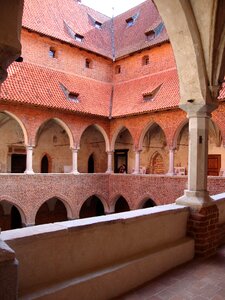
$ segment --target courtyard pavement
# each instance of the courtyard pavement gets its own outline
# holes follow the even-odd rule
[[[218,250],[216,255],[207,259],[196,259],[184,265],[178,267],[153,280],[150,282],[121,297],[117,298],[117,300],[186,300],[203,300],[207,299],[218,300],[225,300],[225,245]]]

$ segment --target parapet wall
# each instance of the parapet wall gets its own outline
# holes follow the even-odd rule
[[[1,238],[16,252],[16,256],[19,261],[19,297],[25,299],[111,299],[151,279],[176,266],[192,259],[194,255],[194,241],[186,236],[186,229],[189,212],[188,208],[173,204],[164,206],[151,208],[141,211],[134,211],[88,219],[70,221],[7,231],[1,233]]]

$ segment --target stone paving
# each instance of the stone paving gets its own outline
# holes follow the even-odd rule
[[[223,247],[219,249],[216,255],[210,258],[204,260],[202,259],[196,259],[165,274],[159,277],[137,289],[117,299],[118,300],[190,300],[203,300],[207,299],[218,300],[225,300],[225,245]]]

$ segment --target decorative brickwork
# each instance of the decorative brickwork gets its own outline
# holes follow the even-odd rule
[[[190,217],[188,223],[188,235],[195,239],[195,252],[196,256],[203,257],[207,257],[212,255],[216,253],[219,242],[219,228],[218,230],[219,213],[218,209],[216,205],[211,205],[213,206],[205,207],[201,208],[200,211],[191,211]]]

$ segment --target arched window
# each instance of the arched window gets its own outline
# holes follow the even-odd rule
[[[120,74],[121,72],[121,66],[119,65],[118,64],[115,68],[115,74]]]
[[[22,222],[20,213],[18,209],[14,206],[12,206],[11,213],[11,229],[21,228],[22,226]]]
[[[142,57],[142,63],[143,67],[144,65],[148,65],[150,61],[149,60],[149,56],[148,55],[144,55],[146,56]]]
[[[92,68],[92,64],[93,65],[91,60],[87,58],[85,60],[85,67],[88,68]]]
[[[156,206],[156,203],[150,198],[148,199],[143,203],[142,208],[147,208]]]

